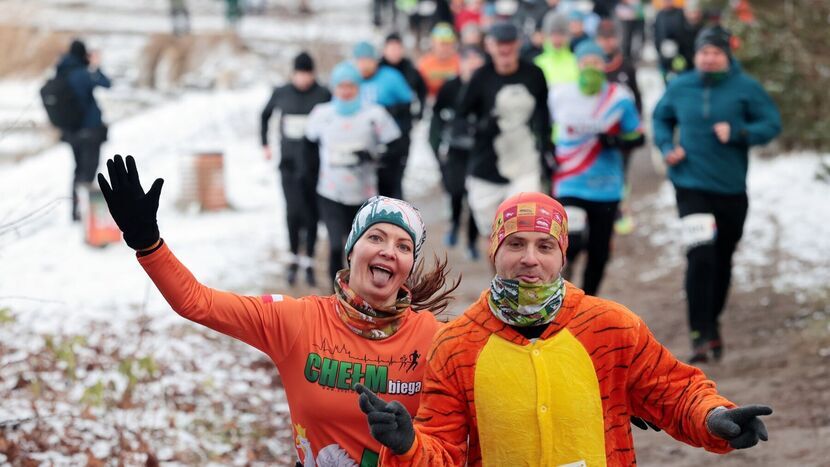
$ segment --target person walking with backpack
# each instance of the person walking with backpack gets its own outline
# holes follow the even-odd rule
[[[72,221],[80,221],[80,214],[78,208],[78,185],[93,183],[99,162],[101,145],[107,140],[107,127],[103,122],[102,114],[93,92],[96,87],[111,88],[111,81],[100,69],[100,56],[97,51],[89,53],[84,42],[76,38],[71,44],[67,53],[61,57],[56,69],[56,80],[63,80],[65,84],[63,92],[72,94],[57,100],[67,102],[53,111],[66,114],[57,125],[62,133],[61,139],[71,145],[75,163],[72,187]],[[50,119],[55,123],[55,119],[50,114]]]
[[[315,80],[313,58],[303,51],[294,59],[294,69],[290,83],[275,89],[261,116],[261,139],[266,160],[270,160],[272,156],[268,140],[268,123],[274,111],[279,111],[280,147],[280,162],[281,184],[285,198],[286,220],[290,248],[292,256],[287,275],[287,282],[291,287],[295,284],[300,266],[304,268],[306,281],[311,287],[316,285],[313,264],[319,218],[316,199],[316,187],[319,169],[319,159],[318,146],[305,138],[305,130],[309,114],[316,105],[331,100],[331,93]],[[305,247],[305,256],[300,256],[300,243]]]
[[[781,130],[781,118],[774,102],[758,82],[744,73],[731,52],[729,32],[718,26],[702,30],[696,40],[695,70],[681,75],[671,81],[653,113],[654,143],[661,151],[668,166],[668,176],[675,188],[678,211],[683,228],[683,238],[688,263],[685,282],[692,350],[691,363],[707,363],[710,352],[717,361],[723,356],[723,342],[720,331],[719,318],[726,304],[731,278],[732,257],[742,236],[748,208],[746,180],[749,160],[748,155],[750,146],[769,143]],[[679,138],[675,144],[675,129],[679,132]]]

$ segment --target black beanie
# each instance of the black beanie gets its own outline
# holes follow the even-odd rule
[[[87,50],[85,45],[80,39],[76,39],[72,41],[72,42],[69,48],[69,54],[83,60],[87,60]]]
[[[701,30],[695,41],[695,51],[699,51],[703,47],[709,45],[717,47],[724,51],[727,55],[731,55],[731,47],[730,43],[731,35],[727,30],[720,26],[714,26]]]
[[[302,52],[296,56],[294,60],[294,71],[303,71],[310,72],[314,70],[314,62],[311,56],[305,52]]]

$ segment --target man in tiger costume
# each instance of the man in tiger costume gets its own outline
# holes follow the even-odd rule
[[[714,384],[699,369],[680,362],[656,340],[642,319],[620,304],[588,295],[560,277],[567,247],[567,216],[560,203],[542,193],[521,193],[505,200],[498,208],[490,238],[489,257],[497,272],[490,286],[464,314],[438,332],[429,352],[420,407],[414,420],[398,402],[386,403],[365,387],[357,385],[360,406],[367,415],[372,435],[385,446],[381,453],[381,465],[456,466],[470,465],[616,466],[636,464],[629,418],[639,417],[685,443],[717,453],[750,447],[767,438],[767,431],[759,416],[772,413],[770,406],[739,406],[719,395]]]

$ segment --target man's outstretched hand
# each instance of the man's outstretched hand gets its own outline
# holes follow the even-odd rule
[[[126,159],[126,164],[120,155],[116,155],[106,162],[109,179],[109,184],[102,173],[98,173],[98,181],[112,217],[124,235],[125,241],[129,247],[135,250],[142,250],[152,247],[160,238],[156,217],[163,180],[159,178],[154,181],[149,191],[145,193],[141,185],[134,158],[128,155]]]
[[[360,394],[359,399],[360,408],[367,416],[371,434],[375,439],[398,455],[406,453],[414,443],[415,433],[411,416],[400,402],[394,401],[388,403],[379,398],[375,393],[361,384],[357,384],[354,389]]]
[[[709,431],[716,436],[728,440],[732,448],[739,449],[744,449],[755,446],[759,440],[768,441],[768,434],[765,426],[759,417],[772,414],[772,408],[764,405],[750,405],[731,409],[714,409],[707,417],[706,424]]]

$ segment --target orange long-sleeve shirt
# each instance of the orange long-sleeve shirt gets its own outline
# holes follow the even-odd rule
[[[412,415],[416,413],[422,389],[422,379],[425,366],[423,358],[440,324],[431,313],[408,311],[405,320],[394,335],[384,340],[371,340],[360,337],[349,330],[337,315],[338,302],[334,296],[293,298],[281,295],[243,296],[211,289],[199,283],[164,244],[160,249],[137,259],[173,309],[183,317],[245,342],[267,354],[277,366],[284,386],[295,435],[294,439],[300,461],[305,465],[376,465],[380,446],[370,435],[365,417],[359,408],[357,395],[351,387],[360,382],[389,399],[399,400]]]
[[[530,341],[492,315],[487,304],[488,290],[461,317],[440,330],[429,352],[421,405],[415,419],[416,441],[407,453],[397,456],[383,448],[380,465],[397,466],[527,465],[612,466],[636,465],[629,419],[633,415],[651,421],[682,442],[722,454],[731,450],[727,442],[708,433],[704,421],[711,408],[736,406],[717,394],[715,385],[698,369],[680,362],[656,340],[641,319],[619,304],[587,295],[569,283],[560,313],[539,340]]]

